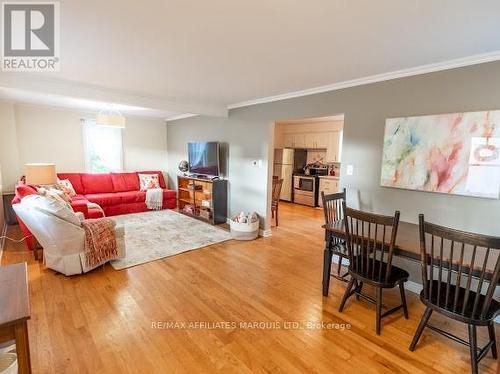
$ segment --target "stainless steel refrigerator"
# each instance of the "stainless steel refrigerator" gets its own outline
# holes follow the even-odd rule
[[[273,175],[277,176],[281,179],[283,179],[283,183],[280,196],[280,200],[292,201],[293,195],[293,174],[302,172],[302,168],[306,165],[307,157],[307,150],[302,149],[281,148],[283,149],[275,149],[274,162],[274,170]]]

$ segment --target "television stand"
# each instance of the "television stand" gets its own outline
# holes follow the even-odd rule
[[[192,176],[178,176],[178,188],[177,195],[179,212],[181,213],[214,225],[217,224],[226,223],[227,219],[227,180],[213,180],[206,176],[203,178]]]
[[[190,177],[193,178],[199,179],[214,180],[218,180],[221,178],[218,176],[211,176],[203,174],[191,174]]]
[[[203,179],[208,179],[210,178],[206,175],[202,174],[192,174],[191,176],[192,178]]]

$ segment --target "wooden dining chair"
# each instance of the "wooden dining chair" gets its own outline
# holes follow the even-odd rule
[[[331,276],[346,283],[346,276],[348,276],[348,271],[341,275],[342,260],[349,258],[345,246],[345,239],[334,236],[332,233],[325,229],[325,246],[324,253],[323,276],[323,296],[328,296]],[[321,192],[325,221],[325,226],[340,224],[344,225],[343,203],[346,199],[346,190],[344,187],[343,192],[325,195],[323,191]],[[332,274],[331,269],[333,255],[337,255],[338,259],[337,274]]]
[[[397,210],[394,216],[385,216],[347,208],[344,201],[346,244],[349,257],[349,265],[348,270],[351,277],[338,310],[342,312],[348,298],[354,295],[370,302],[376,304],[376,333],[380,335],[381,325],[381,319],[403,308],[404,316],[408,320],[408,312],[403,284],[408,280],[409,274],[404,270],[392,265],[393,255],[399,221],[400,214]],[[402,304],[382,313],[382,303],[383,289],[395,287],[399,287]],[[376,288],[376,299],[362,293],[364,283]]]
[[[410,346],[410,351],[414,350],[423,332],[426,327],[470,348],[471,364],[472,373],[476,374],[478,370],[478,364],[491,348],[492,356],[497,359],[497,352],[494,325],[494,320],[500,311],[500,305],[493,297],[500,275],[500,237],[494,237],[461,231],[433,224],[425,221],[424,217],[421,213],[419,219],[421,266],[423,289],[419,296],[426,308]],[[468,329],[469,341],[464,340],[448,332],[428,324],[433,311],[460,322],[467,323]],[[478,348],[476,326],[487,326],[489,334],[489,341],[483,348]]]
[[[273,178],[272,183],[272,197],[271,210],[272,216],[275,220],[276,225],[277,227],[279,222],[278,219],[279,205],[281,190],[283,182],[283,179]]]

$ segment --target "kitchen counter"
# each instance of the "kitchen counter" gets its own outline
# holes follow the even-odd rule
[[[319,178],[330,179],[335,180],[339,180],[339,176],[319,176]]]

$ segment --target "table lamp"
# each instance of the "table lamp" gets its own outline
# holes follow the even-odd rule
[[[25,164],[25,168],[26,184],[31,185],[41,185],[39,186],[48,185],[52,185],[57,183],[57,177],[56,173],[55,164],[37,163],[33,163],[29,164]]]

